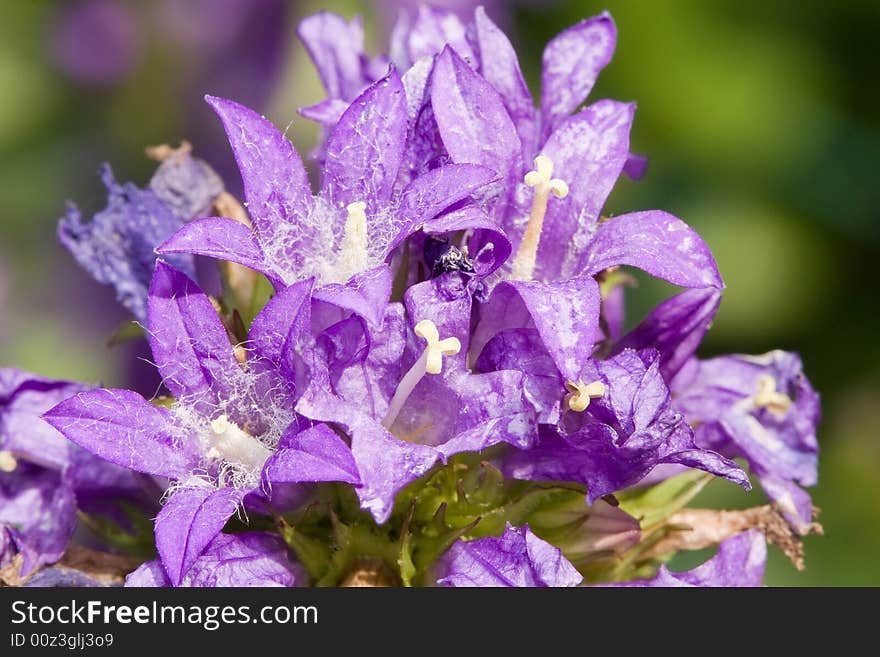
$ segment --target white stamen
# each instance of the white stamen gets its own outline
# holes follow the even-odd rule
[[[602,381],[594,381],[586,385],[581,381],[576,382],[566,381],[565,385],[569,392],[564,399],[564,404],[571,410],[577,412],[584,412],[588,407],[591,400],[604,396],[606,391],[606,387]]]
[[[387,429],[392,426],[404,404],[416,386],[426,374],[438,374],[442,372],[442,359],[444,355],[448,356],[458,354],[461,349],[460,341],[455,337],[451,337],[441,340],[436,325],[430,320],[422,320],[416,324],[414,331],[417,336],[426,340],[427,344],[419,358],[402,379],[395,392],[382,423]]]
[[[17,468],[18,462],[12,452],[3,449],[0,453],[0,471],[9,473],[12,472]]]
[[[206,455],[210,458],[223,460],[228,463],[241,465],[254,470],[259,470],[271,455],[271,451],[257,439],[240,428],[225,415],[221,415],[211,422],[211,446]]]
[[[364,271],[369,268],[368,242],[367,225],[365,210],[367,205],[363,202],[352,202],[346,208],[348,214],[345,225],[344,234],[337,257],[337,268],[346,280],[355,274]]]
[[[776,381],[772,376],[766,375],[762,375],[757,382],[757,392],[753,395],[752,399],[757,407],[762,408],[767,408],[772,412],[778,415],[784,415],[793,403],[790,397],[783,393],[777,392]]]
[[[559,178],[552,178],[554,165],[551,159],[545,155],[539,155],[534,159],[535,170],[528,172],[524,179],[525,184],[534,188],[533,202],[525,232],[512,266],[511,279],[516,280],[531,280],[534,273],[536,258],[548,202],[551,193],[559,199],[565,198],[568,194],[569,190],[567,183]]]

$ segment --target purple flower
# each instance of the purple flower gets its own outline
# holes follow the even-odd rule
[[[807,533],[812,520],[812,505],[809,495],[798,486],[811,486],[817,483],[818,448],[816,429],[820,415],[819,397],[804,375],[800,358],[791,352],[773,351],[761,356],[726,356],[700,361],[693,359],[677,374],[671,385],[674,392],[674,405],[696,428],[696,438],[700,445],[717,450],[731,457],[744,457],[772,501],[777,504],[792,527],[800,533]]]
[[[656,576],[649,580],[638,580],[611,584],[606,586],[628,587],[761,587],[766,561],[766,540],[759,530],[749,530],[722,542],[716,555],[701,565],[687,572],[672,572],[662,565]]]
[[[186,151],[171,156],[159,166],[151,181],[149,189],[141,189],[131,183],[120,185],[115,180],[108,165],[103,168],[102,179],[108,190],[108,206],[84,224],[80,210],[73,204],[69,205],[66,216],[59,221],[58,238],[83,268],[97,281],[115,287],[118,301],[141,322],[146,322],[147,293],[156,259],[155,248],[195,215],[206,212],[223,189],[221,180],[203,161],[191,158]],[[191,276],[195,275],[193,259],[188,255],[175,255],[167,258],[175,267]]]
[[[238,534],[221,534],[215,537],[194,562],[186,575],[177,585],[187,587],[289,587],[302,585],[306,577],[299,565],[289,559],[285,545],[277,536],[265,533],[251,532]],[[160,561],[151,561],[144,564],[126,577],[125,587],[172,587],[172,581]]]
[[[501,537],[489,537],[469,541],[457,540],[441,559],[437,567],[439,577],[437,583],[444,586],[459,587],[570,587],[579,585],[584,578],[565,558],[559,549],[535,536],[527,526],[516,528],[508,525]]]
[[[679,464],[708,471],[749,489],[748,477],[735,463],[710,450],[698,447],[694,440],[694,432],[672,405],[669,391],[660,373],[660,358],[655,350],[626,351],[604,361],[589,361],[582,380],[570,387],[558,426],[542,425],[538,444],[534,449],[512,452],[503,461],[504,470],[513,478],[552,481],[574,481],[587,485],[589,502],[637,483],[655,467],[662,464]]]
[[[479,451],[502,441],[524,447],[532,442],[534,431],[533,412],[522,396],[522,373],[512,371],[472,374],[465,366],[469,329],[471,298],[459,274],[449,274],[411,287],[405,297],[405,305],[389,303],[380,329],[371,329],[355,316],[329,327],[319,336],[309,389],[298,402],[297,411],[314,420],[337,423],[345,427],[352,440],[352,450],[363,484],[356,489],[362,505],[381,523],[388,519],[397,491],[426,473],[437,462],[462,451]]]
[[[24,558],[21,573],[25,575],[43,564],[53,563],[64,553],[75,526],[77,508],[89,513],[117,514],[120,499],[141,507],[150,504],[145,492],[129,471],[106,463],[73,445],[39,416],[61,401],[90,388],[81,384],[52,380],[11,368],[0,368],[0,486],[4,500],[0,507],[0,524]]]
[[[44,417],[74,443],[111,462],[133,470],[174,480],[171,494],[156,520],[157,546],[165,568],[174,584],[179,584],[195,560],[249,494],[270,493],[272,484],[330,480],[358,483],[358,474],[346,444],[325,426],[308,427],[292,410],[297,392],[290,353],[307,329],[311,280],[282,290],[251,324],[246,365],[239,364],[224,327],[209,299],[189,278],[159,260],[151,286],[149,304],[150,342],[155,362],[167,387],[177,399],[170,408],[155,405],[132,391],[106,389],[83,392],[51,409]]]
[[[412,180],[400,191],[397,185],[407,134],[406,100],[402,81],[394,69],[367,89],[350,105],[334,128],[327,143],[320,194],[313,197],[301,159],[282,133],[254,112],[231,101],[208,97],[208,101],[221,117],[240,168],[253,229],[226,218],[204,218],[187,225],[158,249],[159,253],[194,253],[241,263],[266,275],[277,288],[312,277],[316,279],[315,298],[364,315],[372,321],[381,321],[381,307],[390,292],[392,274],[385,263],[408,236],[430,221],[438,231],[466,229],[470,225],[455,214],[448,227],[437,227],[435,217],[496,178],[491,169],[472,165],[449,165]],[[360,291],[367,286],[375,292],[368,301]]]

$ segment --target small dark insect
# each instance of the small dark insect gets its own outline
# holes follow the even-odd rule
[[[426,236],[423,248],[423,257],[432,277],[436,277],[444,273],[452,271],[460,271],[466,273],[474,273],[473,263],[461,250],[443,239],[430,236]]]

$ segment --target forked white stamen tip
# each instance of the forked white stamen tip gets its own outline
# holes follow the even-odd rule
[[[754,403],[760,408],[767,408],[773,412],[783,416],[793,403],[792,399],[787,395],[778,391],[775,379],[769,375],[762,375],[757,382],[757,391],[753,397]]]
[[[565,397],[565,405],[571,410],[577,412],[583,412],[588,408],[591,400],[604,396],[606,391],[606,387],[604,383],[600,381],[594,381],[586,385],[582,381],[574,382],[566,380],[565,385],[569,392]]]

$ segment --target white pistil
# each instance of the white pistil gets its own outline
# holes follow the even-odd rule
[[[604,396],[606,391],[606,387],[602,381],[594,381],[586,385],[581,381],[576,382],[566,381],[565,385],[568,392],[564,399],[565,406],[571,410],[577,412],[584,412],[588,407],[591,400]]]
[[[345,280],[355,274],[366,270],[369,266],[367,225],[365,210],[367,205],[363,202],[352,202],[346,208],[348,214],[345,225],[343,237],[337,258],[337,269]]]
[[[757,392],[753,395],[752,399],[757,407],[762,408],[767,408],[772,412],[781,416],[785,414],[793,403],[790,397],[783,393],[777,391],[776,382],[772,376],[766,375],[762,375],[757,382]]]
[[[526,174],[524,181],[526,185],[534,188],[533,202],[525,232],[512,266],[511,279],[527,281],[532,279],[534,272],[538,248],[549,198],[551,193],[559,199],[565,198],[568,194],[569,190],[567,183],[560,179],[552,178],[554,165],[551,159],[545,155],[539,155],[534,159],[535,169]]]
[[[451,356],[459,353],[461,349],[460,341],[455,337],[451,337],[441,340],[436,325],[430,320],[422,320],[416,324],[414,331],[417,336],[426,340],[427,344],[419,358],[402,379],[395,392],[382,423],[383,427],[390,428],[393,424],[406,401],[416,386],[426,374],[438,374],[442,372],[442,362],[443,356]]]
[[[0,471],[9,473],[12,472],[17,468],[18,462],[12,452],[3,449],[0,453]]]
[[[259,470],[271,455],[271,451],[257,439],[240,428],[224,414],[220,416],[211,422],[211,446],[207,453],[208,458],[220,459],[228,463],[242,465],[250,469]]]

